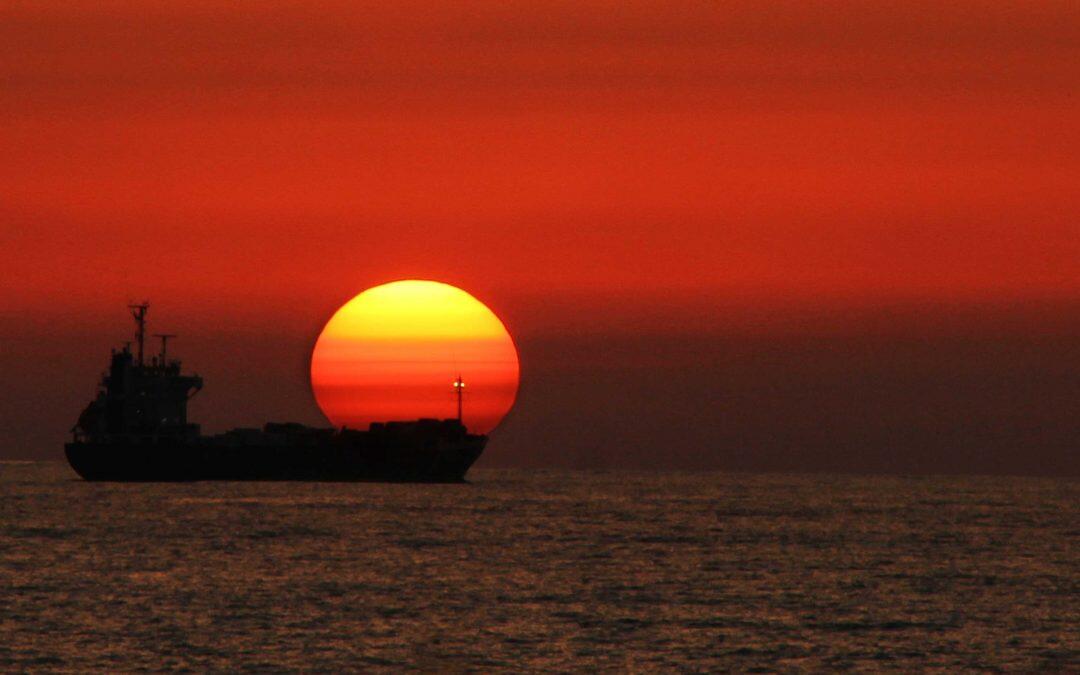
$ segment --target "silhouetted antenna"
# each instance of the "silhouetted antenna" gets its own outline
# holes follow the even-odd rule
[[[144,362],[145,319],[149,305],[148,300],[140,304],[131,304],[128,306],[137,323],[137,331],[136,336],[138,347],[138,363],[141,367]]]
[[[462,423],[463,415],[463,394],[466,385],[459,372],[456,380],[453,383],[457,399],[457,420]]]
[[[163,368],[166,364],[167,344],[169,339],[177,337],[177,334],[154,334],[153,337],[161,338],[160,362]]]

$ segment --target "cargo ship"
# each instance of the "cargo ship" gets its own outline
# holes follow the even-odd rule
[[[199,425],[188,421],[188,401],[202,389],[203,379],[195,374],[183,374],[180,361],[168,357],[167,348],[172,334],[156,334],[161,342],[160,353],[144,360],[147,303],[129,305],[136,323],[135,352],[130,342],[112,351],[108,369],[102,376],[97,396],[86,406],[72,430],[72,441],[65,444],[65,454],[72,469],[85,480],[130,482],[203,481],[370,481],[393,482],[461,482],[486,445],[487,436],[470,434],[462,421],[462,395],[465,382],[459,374],[452,387],[457,396],[457,418],[374,422],[366,430],[312,427],[297,423],[267,423],[261,428],[241,428],[214,435],[202,435]]]

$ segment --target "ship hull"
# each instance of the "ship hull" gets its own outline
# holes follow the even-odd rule
[[[469,435],[457,439],[420,443],[391,443],[379,446],[365,444],[363,448],[344,442],[281,444],[223,445],[210,442],[148,442],[144,441],[74,442],[65,445],[65,454],[73,470],[86,481],[138,482],[229,481],[323,481],[356,482],[361,481],[450,483],[463,482],[467,471],[483,451],[487,437]]]

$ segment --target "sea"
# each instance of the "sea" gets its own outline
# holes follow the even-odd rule
[[[263,671],[705,671],[780,672],[834,670],[1080,672],[1080,483],[1070,479],[474,470],[463,485],[291,483],[96,484],[80,481],[63,463],[0,463],[0,671],[252,670]]]

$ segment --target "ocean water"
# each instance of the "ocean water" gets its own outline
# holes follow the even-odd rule
[[[1014,478],[953,478],[474,471],[467,486],[271,483],[114,485],[82,483],[60,463],[0,463],[0,666],[1,670],[265,669],[581,670],[666,670],[931,669],[1080,670],[1080,487],[1076,481]]]

